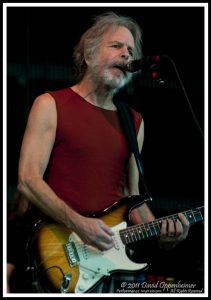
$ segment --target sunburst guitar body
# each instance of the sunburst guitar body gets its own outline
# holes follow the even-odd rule
[[[125,199],[110,209],[105,210],[100,217],[105,223],[111,227],[114,233],[114,237],[115,246],[109,250],[101,251],[93,247],[83,243],[83,242],[76,233],[57,223],[45,222],[38,226],[33,241],[33,248],[36,244],[36,251],[33,251],[33,259],[34,265],[39,275],[41,282],[45,285],[48,292],[69,293],[89,293],[106,277],[115,272],[136,272],[147,268],[147,263],[137,263],[132,261],[127,254],[126,247],[132,243],[160,234],[160,226],[163,219],[170,218],[177,221],[177,214],[163,218],[147,223],[129,226],[127,226],[128,215],[129,209]],[[203,206],[192,210],[183,212],[191,224],[203,220],[202,212]]]

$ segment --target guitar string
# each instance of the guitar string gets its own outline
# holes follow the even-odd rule
[[[145,225],[148,224],[151,226],[153,222],[154,223],[159,223],[163,220],[168,219],[174,219],[174,221],[177,221],[178,217],[178,214],[174,215],[172,215],[158,219],[148,223],[145,223]],[[198,211],[194,213],[191,211],[187,212],[189,213],[184,212],[183,214],[185,214],[189,217],[192,217],[193,214],[195,216],[202,215],[200,211],[199,213]],[[142,225],[144,224],[135,224],[137,225],[133,225],[136,226]]]
[[[137,224],[130,227],[125,228],[120,230],[113,230],[114,234],[114,235],[118,236],[117,235],[122,239],[127,239],[129,233],[130,237],[128,238],[132,239],[135,235],[136,240],[140,240],[149,237],[148,234],[152,235],[150,237],[151,237],[160,233],[160,230],[161,221],[167,219],[171,217],[175,217],[177,215],[172,215],[170,216],[153,221],[149,223]],[[202,211],[195,211],[195,216],[201,218],[202,221],[203,219],[201,212]],[[81,243],[77,241],[73,242],[77,245],[81,246]],[[189,210],[189,215],[191,211],[192,214],[194,212],[190,210]],[[185,211],[184,214],[188,215],[187,211],[186,213]],[[150,230],[153,228],[154,233]],[[156,229],[159,230],[159,232],[156,232]],[[136,233],[138,234],[138,238],[137,239]],[[142,236],[140,238],[140,234],[141,232]],[[89,245],[85,244],[83,245],[85,245],[89,247]],[[143,230],[145,232],[145,236],[143,232]],[[176,221],[178,218],[177,216]],[[155,227],[156,225],[157,227],[157,228]],[[83,251],[83,249],[80,250]],[[126,232],[126,236],[125,234]],[[131,234],[132,232],[132,236]]]
[[[155,225],[160,225],[161,221],[169,218],[178,219],[178,216],[174,214],[167,217],[156,220],[151,222],[147,224],[139,224],[132,226],[132,228],[129,227],[125,229],[123,229],[119,231],[113,231],[121,237],[126,231],[131,233],[132,232],[134,237],[134,230],[135,232],[138,228],[140,230],[141,228],[145,230],[146,232],[146,227],[147,225],[147,229],[151,227],[152,229],[153,227],[156,233],[156,230]],[[201,211],[197,211],[189,210],[183,213],[186,214],[188,217],[188,214],[194,214],[195,212],[195,217],[199,216],[202,217]],[[58,268],[64,277],[64,273],[60,266],[55,265],[50,267],[45,271],[51,270],[49,269],[54,268]],[[97,272],[83,265],[81,265],[81,267],[88,270],[96,273]],[[80,246],[81,248],[81,243],[76,241],[75,240],[75,244]],[[79,251],[79,252],[83,251],[82,247]],[[99,273],[103,275],[105,275],[104,273],[98,272]],[[87,246],[89,247],[88,244]],[[135,236],[136,238],[136,235]]]
[[[160,226],[159,228],[159,232],[156,231],[155,223],[160,225],[161,220],[170,218],[174,218],[178,215],[172,215],[167,217],[166,217],[149,223],[147,229],[149,231],[146,231],[146,224],[138,224],[128,228],[120,230],[114,230],[114,236],[119,237],[123,243],[123,244],[127,244],[135,242],[156,235],[160,232]],[[90,246],[85,244],[81,244],[81,242],[79,241],[75,241],[75,244],[79,246],[79,248],[77,252],[79,251],[79,256],[83,255],[84,251],[88,253],[90,250]],[[183,213],[188,216],[188,212],[190,218],[190,213],[194,213],[196,218],[200,216],[201,220],[203,220],[202,216],[201,211],[197,211],[189,210]],[[81,264],[81,267],[89,269],[85,266]],[[153,233],[151,230],[152,226],[154,231]],[[143,233],[143,228],[145,231],[145,236]],[[94,249],[94,251],[99,251],[101,250]],[[200,221],[195,219],[195,222]],[[118,243],[117,239],[115,242]],[[126,232],[126,235],[123,234]],[[138,233],[137,229],[139,229]],[[140,237],[140,233],[142,234]],[[178,218],[177,216],[176,221]]]
[[[158,219],[149,223],[138,224],[119,230],[113,230],[114,234],[120,236],[121,238],[125,238],[125,232],[126,234],[126,239],[129,233],[131,240],[134,236],[139,240],[154,236],[160,233],[160,228],[162,220],[169,219],[175,219],[176,222],[178,218],[178,214],[173,214],[166,217]],[[194,214],[196,218],[199,217],[203,219],[201,212],[197,210],[199,209],[195,209],[195,211],[191,210],[188,210],[182,213],[190,217],[191,214],[191,216]],[[76,244],[80,244],[80,242],[76,242]],[[140,238],[140,234],[141,232],[142,236]],[[138,234],[138,239],[136,236],[136,234]],[[153,233],[151,229],[153,229]],[[144,234],[143,232],[145,232],[145,236]]]
[[[170,215],[170,216],[153,221],[147,224],[137,224],[127,228],[114,232],[121,237],[121,239],[125,240],[125,241],[130,243],[131,238],[133,243],[135,237],[135,241],[136,241],[140,240],[157,235],[160,233],[160,229],[161,221],[165,219],[173,218],[178,219],[177,215]],[[191,216],[194,214],[196,218],[200,216],[200,220],[196,220],[195,218],[194,222],[196,222],[202,220],[203,220],[203,215],[202,217],[201,211],[197,211],[189,210],[185,212],[182,213]],[[153,227],[153,231],[151,230]],[[126,240],[129,239],[129,241]],[[139,235],[142,234],[141,236]]]
[[[124,232],[132,232],[138,229],[142,229],[146,230],[146,228],[155,228],[155,226],[159,226],[160,229],[161,221],[167,219],[169,219],[168,218],[177,216],[178,215],[170,215],[170,216],[158,219],[149,223],[146,223],[133,225],[130,227],[125,228],[120,230],[116,230],[112,231],[116,234],[117,233],[124,234]],[[195,214],[196,218],[197,216],[201,216],[200,217],[202,221],[203,219],[202,215],[200,211],[196,211]],[[188,211],[182,213],[188,215],[188,213],[187,212],[194,212],[190,210]],[[178,217],[176,219],[177,221]],[[78,243],[80,242],[75,242]]]
[[[128,237],[127,234],[129,234],[131,240],[135,235],[136,240],[139,240],[144,239],[148,237],[148,233],[152,236],[159,234],[160,230],[160,227],[162,220],[175,218],[175,222],[178,218],[178,214],[174,214],[163,218],[158,219],[149,223],[138,224],[119,230],[114,230],[114,235],[118,235],[121,239],[123,238],[124,239]],[[194,210],[188,210],[182,213],[190,217],[193,213],[196,217],[200,216],[200,217],[203,221],[203,218],[200,209],[202,208],[198,208]],[[81,242],[75,241],[75,244],[81,246]],[[136,233],[138,234],[138,238],[137,239]],[[140,238],[140,234],[141,232],[142,236]],[[83,245],[85,245],[89,247],[89,245],[85,244]],[[151,231],[152,227],[154,232]],[[155,231],[159,229],[159,232]],[[143,230],[145,232],[145,236],[143,232]],[[82,248],[81,251],[83,251]],[[126,232],[126,237],[125,235]],[[131,235],[132,232],[132,237]]]
[[[141,229],[142,226],[144,230],[147,226],[147,228],[154,228],[156,226],[160,226],[163,220],[174,219],[174,221],[177,221],[178,219],[178,215],[170,215],[170,216],[162,218],[159,219],[148,223],[138,224],[132,226],[125,229],[120,230],[121,232],[128,231],[133,231],[139,229]],[[197,212],[193,213],[193,211],[188,211],[188,213],[186,212],[182,213],[185,214],[189,218],[193,216],[197,217],[201,217],[203,219],[201,212]]]
[[[132,240],[131,242],[134,242],[143,239],[157,235],[160,233],[160,229],[161,221],[166,219],[173,218],[178,219],[178,216],[174,214],[151,222],[147,224],[137,224],[127,228],[119,230],[115,230],[113,231],[115,235],[120,237],[123,241],[124,243],[124,239],[126,243],[128,242],[130,243],[131,238]],[[189,214],[189,218],[194,213],[195,217],[200,216],[203,220],[201,212],[199,211],[187,210],[189,211],[183,212],[186,216],[187,215]],[[153,227],[153,233],[152,230],[151,230]],[[157,228],[154,226],[158,226]],[[158,232],[155,230],[159,230]],[[196,221],[197,220],[193,221],[196,222]],[[143,232],[144,230],[145,234]],[[135,241],[133,239],[135,238]],[[129,239],[129,241],[126,240]],[[142,234],[141,236],[139,235]]]

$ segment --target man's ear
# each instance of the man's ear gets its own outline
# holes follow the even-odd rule
[[[84,53],[84,59],[87,65],[89,65],[92,59],[92,56],[90,52],[85,50]]]

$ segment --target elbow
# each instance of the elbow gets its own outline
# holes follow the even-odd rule
[[[31,177],[29,173],[27,172],[19,172],[18,176],[18,180],[17,189],[20,193],[25,194],[30,188]]]
[[[25,190],[27,185],[27,181],[25,177],[21,176],[19,176],[18,180],[17,189],[20,193],[24,193]]]
[[[40,178],[40,176],[39,176],[33,172],[19,172],[18,176],[18,180],[17,189],[20,193],[25,194],[29,194],[27,193],[34,189],[34,187],[36,184],[37,180],[41,179]]]

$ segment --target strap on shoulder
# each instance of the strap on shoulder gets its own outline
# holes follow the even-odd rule
[[[140,159],[140,155],[139,148],[137,140],[136,132],[133,115],[130,107],[127,103],[114,99],[114,104],[116,105],[120,118],[121,123],[123,128],[125,132],[126,137],[133,153],[134,154],[137,166],[140,176],[140,178],[144,187],[147,196],[151,201],[152,199],[149,194],[148,189],[144,180],[144,178],[142,166]]]

